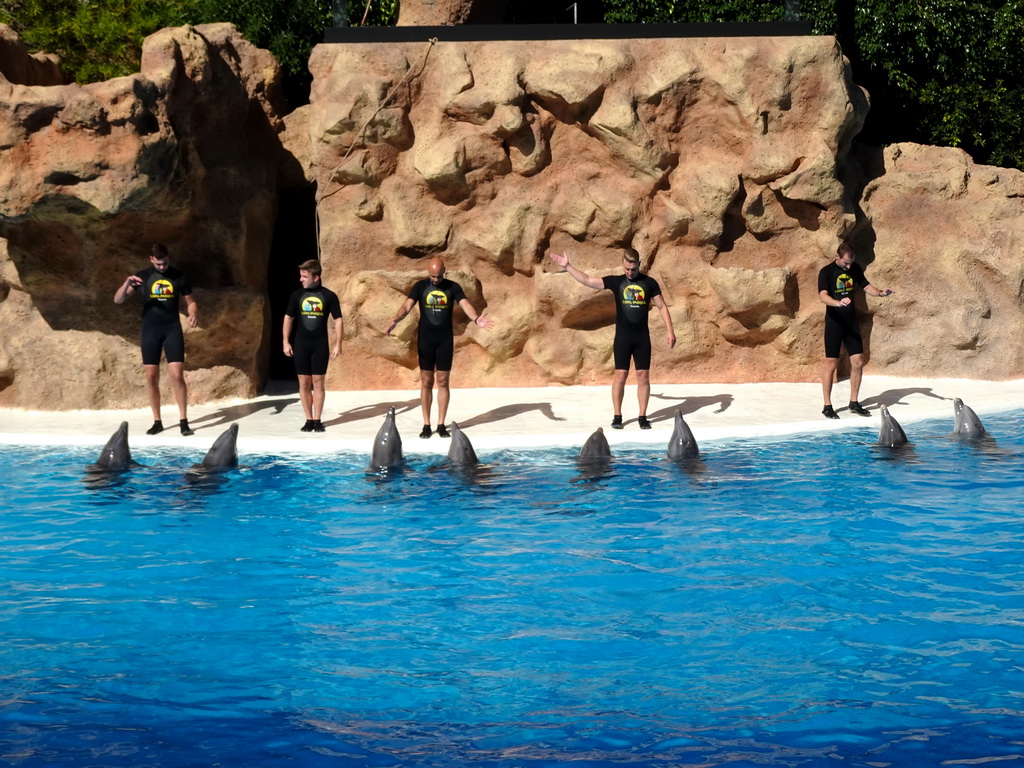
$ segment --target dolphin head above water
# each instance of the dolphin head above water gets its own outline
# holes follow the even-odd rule
[[[238,465],[237,454],[237,446],[238,424],[233,424],[217,438],[203,460],[196,468],[205,468],[209,469],[234,467]]]
[[[602,428],[598,428],[586,441],[580,451],[578,459],[582,461],[595,462],[602,462],[611,460],[611,452],[609,444]]]
[[[478,458],[472,445],[468,438],[455,422],[451,423],[451,444],[447,456],[448,460],[453,464],[466,465],[474,465],[478,464]]]
[[[959,436],[971,437],[984,435],[986,431],[976,413],[959,398],[954,398],[954,408],[955,422],[954,433]]]
[[[881,408],[882,421],[877,444],[891,448],[896,448],[907,444],[908,441],[905,433],[901,426],[895,418],[891,416],[887,407],[884,404]]]
[[[691,430],[683,418],[681,411],[677,409],[675,413],[673,431],[668,445],[667,454],[668,458],[675,460],[699,456],[699,448],[696,440]]]
[[[397,430],[394,407],[391,406],[375,438],[371,455],[370,469],[376,469],[392,467],[402,462],[404,458],[401,438]]]
[[[133,463],[128,442],[128,421],[123,421],[117,430],[111,436],[103,448],[93,467],[94,468],[109,470],[121,470],[129,468]]]

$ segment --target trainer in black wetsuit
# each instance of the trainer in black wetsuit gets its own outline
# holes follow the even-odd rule
[[[819,300],[826,305],[824,340],[825,350],[825,362],[822,374],[822,381],[824,401],[823,415],[832,419],[839,418],[831,405],[831,391],[842,347],[845,346],[850,359],[850,411],[867,417],[871,414],[859,404],[859,392],[864,364],[862,339],[853,297],[856,287],[873,296],[890,296],[893,290],[879,290],[870,284],[859,265],[855,264],[855,252],[847,242],[839,246],[835,260],[819,271],[818,280]]]
[[[633,248],[624,250],[622,261],[624,274],[600,278],[591,276],[569,264],[569,254],[550,254],[550,258],[583,285],[596,289],[612,290],[616,303],[616,330],[614,344],[615,373],[612,386],[613,414],[612,427],[618,429],[623,427],[621,407],[631,359],[636,369],[639,410],[638,424],[641,429],[649,429],[651,425],[646,416],[650,393],[649,373],[651,358],[651,344],[648,321],[651,305],[659,309],[666,327],[666,338],[669,348],[673,348],[676,340],[670,314],[661,294],[661,289],[656,280],[640,272],[639,255]]]
[[[180,301],[184,299],[187,309],[187,321],[190,328],[198,326],[197,304],[192,296],[192,288],[186,276],[179,270],[171,266],[167,248],[161,244],[155,244],[150,257],[151,266],[127,278],[115,292],[114,302],[120,304],[137,292],[143,300],[141,335],[141,347],[148,398],[155,422],[146,434],[157,434],[163,429],[160,411],[160,389],[159,384],[161,351],[166,359],[175,399],[179,409],[181,434],[186,435],[194,434],[187,422],[187,387],[184,377],[184,340],[179,317]]]
[[[325,398],[325,378],[329,360],[340,355],[344,329],[339,299],[336,294],[321,284],[322,269],[319,260],[309,260],[299,266],[299,280],[302,287],[291,295],[283,324],[283,350],[285,355],[293,357],[299,384],[300,397],[306,420],[300,431],[323,432],[322,414]],[[335,319],[335,345],[329,346],[328,317]],[[295,333],[292,340],[293,325]]]
[[[450,373],[453,362],[454,347],[453,314],[454,307],[457,303],[475,325],[488,329],[494,326],[484,311],[477,314],[459,284],[445,278],[445,265],[441,258],[432,258],[428,265],[428,277],[416,283],[386,332],[388,336],[400,321],[418,304],[420,313],[417,348],[421,377],[421,404],[424,426],[419,437],[428,438],[432,435],[430,416],[436,371],[438,394],[438,436],[449,437],[445,422],[450,398]]]

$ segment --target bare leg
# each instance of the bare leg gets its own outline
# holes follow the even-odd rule
[[[824,364],[822,370],[822,377],[821,379],[823,391],[824,405],[828,406],[831,405],[831,395],[832,387],[838,365],[838,358],[825,358]]]
[[[612,386],[613,415],[621,415],[625,384],[628,376],[628,370],[620,369],[615,369]]]
[[[175,399],[179,409],[179,417],[182,421],[187,419],[187,414],[188,398],[187,387],[184,376],[184,367],[183,363],[168,363],[168,370]]]
[[[430,425],[430,412],[433,399],[434,371],[429,371],[421,370],[421,407],[423,415],[423,421],[424,425]]]
[[[437,378],[438,422],[439,425],[445,425],[450,396],[449,382],[450,376],[450,371],[437,371]]]
[[[850,402],[859,402],[859,391],[861,383],[865,361],[862,354],[850,355],[851,370],[850,375]]]
[[[650,395],[650,383],[649,370],[641,370],[637,369],[636,373],[638,389],[639,415],[646,416],[647,409]]]
[[[144,365],[145,383],[148,400],[152,411],[154,421],[161,421],[160,408],[160,365]]]
[[[313,419],[313,376],[298,374],[299,395],[305,418],[308,422]]]
[[[325,400],[325,375],[312,375],[312,418],[318,421],[322,418],[323,408]]]

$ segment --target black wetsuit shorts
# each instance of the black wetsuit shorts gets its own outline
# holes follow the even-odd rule
[[[327,338],[317,339],[304,339],[301,334],[297,334],[293,346],[293,356],[296,374],[304,376],[321,376],[326,374],[330,357],[329,343]]]
[[[839,358],[842,345],[850,356],[863,354],[863,343],[857,319],[855,314],[848,315],[826,312],[824,337],[825,353],[826,358]]]
[[[175,317],[175,322],[165,323],[144,322],[142,326],[140,343],[144,365],[159,365],[162,350],[168,363],[184,363],[184,340],[181,326]]]
[[[421,328],[418,337],[418,348],[419,364],[421,371],[451,371],[453,362],[454,339],[451,329],[441,328],[437,329]]]
[[[637,370],[650,370],[652,345],[649,333],[645,328],[630,328],[626,326],[620,326],[616,332],[613,346],[615,370],[629,370],[631,358]]]

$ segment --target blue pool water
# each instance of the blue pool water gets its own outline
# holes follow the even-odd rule
[[[142,467],[109,484],[87,485],[81,468],[99,451],[13,449],[0,456],[0,574],[0,761],[15,766],[551,766],[894,766],[1024,764],[1024,413],[986,417],[996,445],[965,445],[950,439],[951,419],[908,427],[915,448],[898,456],[875,447],[871,433],[708,444],[701,465],[679,469],[651,450],[619,451],[608,475],[582,473],[570,451],[492,453],[487,471],[468,477],[423,457],[391,477],[367,476],[364,455],[309,459],[250,456],[221,482],[189,482],[184,471],[200,456],[140,452]]]

